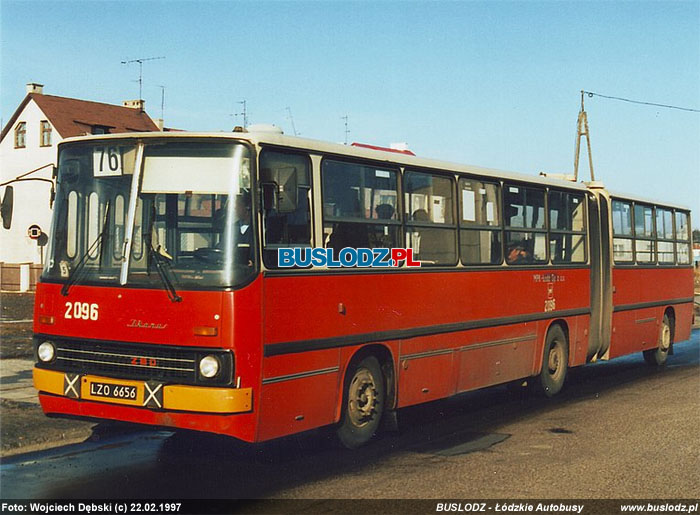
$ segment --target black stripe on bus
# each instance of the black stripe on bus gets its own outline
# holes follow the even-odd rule
[[[263,379],[261,384],[270,384],[285,381],[320,375],[326,374],[339,371],[339,366],[327,368],[286,375]]]
[[[613,311],[618,312],[642,309],[647,308],[679,304],[691,303],[695,300],[691,297],[687,298],[682,298],[672,299],[661,301],[655,301],[642,303],[628,304],[614,306]]]
[[[264,345],[264,356],[269,357],[287,354],[344,347],[364,343],[404,339],[463,331],[473,329],[502,326],[558,318],[590,314],[590,307],[583,308],[495,318],[419,327],[407,329],[382,331],[308,340],[301,340]]]
[[[515,343],[532,341],[536,339],[536,333],[531,333],[523,336],[505,339],[483,342],[472,344],[458,348],[444,349],[423,352],[412,354],[404,355],[399,358],[402,360],[407,360],[416,359],[452,353],[458,351],[466,351]]]
[[[536,339],[536,333],[531,333],[526,335],[518,337],[511,338],[473,344],[462,347],[458,350],[463,351],[475,350],[477,349],[514,343],[524,342],[531,341]]]

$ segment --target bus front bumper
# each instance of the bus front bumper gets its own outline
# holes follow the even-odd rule
[[[157,411],[179,411],[216,414],[229,414],[250,412],[252,408],[252,388],[228,388],[165,384],[152,381],[142,381],[110,378],[92,375],[82,375],[43,369],[34,367],[33,372],[33,385],[39,392],[59,396],[78,401],[82,400],[140,408]]]

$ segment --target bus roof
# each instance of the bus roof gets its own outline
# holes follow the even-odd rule
[[[418,168],[464,173],[492,179],[501,179],[585,191],[589,186],[583,182],[576,183],[554,177],[536,176],[473,165],[455,163],[436,159],[425,158],[402,153],[386,151],[368,146],[353,146],[293,136],[284,135],[280,130],[255,130],[247,132],[138,132],[84,136],[67,138],[59,144],[95,140],[171,138],[177,139],[216,138],[247,141],[259,145],[267,145],[290,148],[335,155]],[[689,207],[607,190],[610,197],[690,211]],[[595,187],[605,189],[598,181]]]
[[[246,141],[257,144],[292,148],[315,152],[400,165],[410,167],[465,173],[493,179],[502,179],[579,190],[587,190],[586,184],[542,176],[533,176],[525,174],[472,165],[462,164],[363,147],[346,145],[286,135],[272,131],[234,132],[186,132],[138,132],[84,136],[69,138],[62,141],[60,145],[79,142],[121,139],[182,139],[215,138]]]
[[[666,207],[686,211],[691,211],[689,207],[681,205],[658,201],[653,199],[620,193],[616,191],[607,191],[611,198],[618,200],[623,200],[647,204],[655,205],[661,207]]]

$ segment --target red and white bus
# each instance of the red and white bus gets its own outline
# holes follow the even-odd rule
[[[529,378],[551,396],[561,390],[569,368],[640,351],[651,364],[663,365],[675,342],[690,338],[693,295],[689,210],[609,192],[601,186],[453,164],[379,149],[324,143],[265,130],[215,134],[145,133],[74,138],[60,144],[56,200],[46,267],[37,288],[34,325],[37,360],[33,379],[45,414],[115,420],[225,434],[247,442],[257,442],[333,424],[343,444],[355,448],[372,437],[382,419],[405,407],[493,385]],[[278,268],[277,253],[281,247],[327,247],[412,248],[421,268]]]

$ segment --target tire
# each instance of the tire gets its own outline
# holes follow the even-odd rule
[[[358,448],[370,440],[374,435],[379,427],[385,404],[385,384],[379,361],[373,356],[368,356],[349,368],[344,383],[343,407],[340,423],[337,430],[337,436],[344,447],[351,449]]]
[[[544,347],[542,366],[539,383],[543,394],[548,397],[552,397],[559,393],[564,385],[567,373],[568,365],[568,343],[565,333],[559,325],[554,325],[548,331]]]
[[[665,313],[663,320],[659,337],[658,348],[643,351],[644,360],[651,366],[662,366],[666,363],[671,346],[673,342],[673,330],[671,322],[668,316]]]

